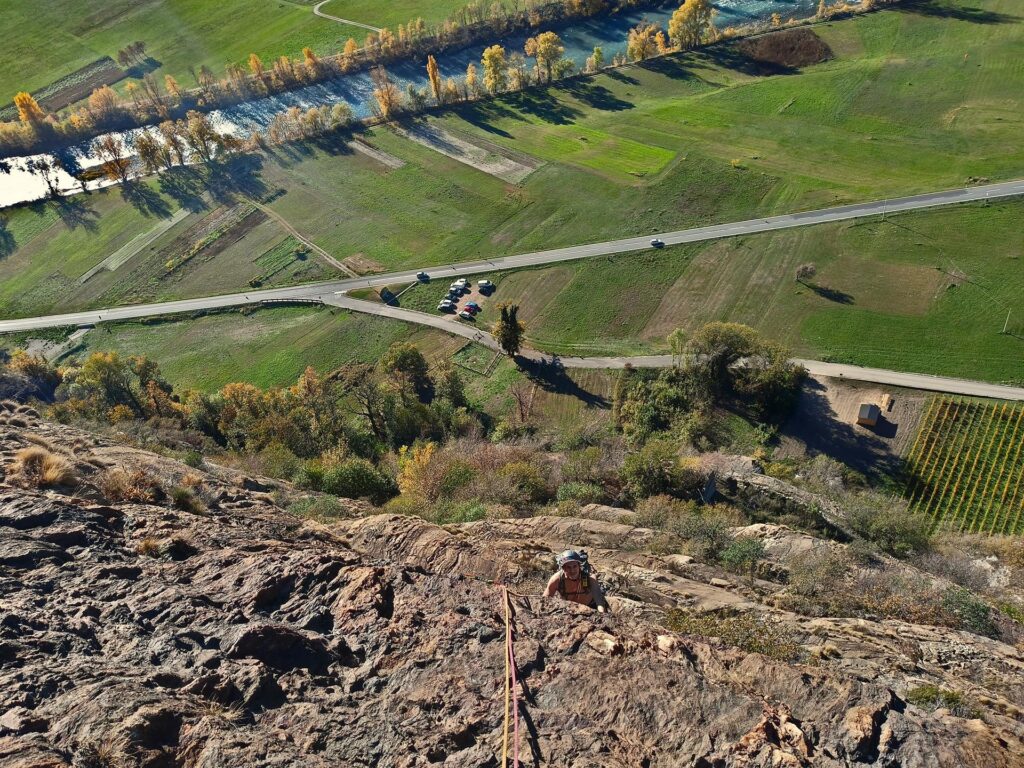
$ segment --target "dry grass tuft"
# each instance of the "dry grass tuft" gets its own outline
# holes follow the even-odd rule
[[[17,453],[14,460],[10,466],[8,474],[10,478],[26,487],[68,486],[76,480],[76,474],[73,466],[68,460],[40,446],[31,446],[23,449]]]
[[[102,473],[97,482],[97,487],[107,500],[113,502],[153,503],[161,500],[166,496],[159,480],[144,470],[138,469],[127,470],[123,469],[111,469]]]
[[[136,553],[140,555],[155,558],[159,556],[161,552],[161,548],[158,539],[151,537],[145,537],[136,547]]]

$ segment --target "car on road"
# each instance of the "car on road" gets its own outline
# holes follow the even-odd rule
[[[429,281],[429,274],[424,271],[419,271],[416,275],[417,280],[427,282],[425,281]]]
[[[461,318],[467,320],[473,320],[474,318],[473,313],[467,310],[462,311],[457,314]]]
[[[655,248],[660,248],[664,247],[665,243],[661,239],[657,238],[653,238],[650,242],[651,246]]]

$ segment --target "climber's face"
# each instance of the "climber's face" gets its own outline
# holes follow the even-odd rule
[[[573,580],[579,579],[580,575],[580,562],[570,561],[563,564],[562,569],[566,577]]]

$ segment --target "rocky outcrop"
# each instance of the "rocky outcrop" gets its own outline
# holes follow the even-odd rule
[[[683,558],[670,561],[642,549],[653,533],[620,523],[567,518],[495,521],[441,528],[416,519],[379,515],[321,526],[278,510],[264,493],[230,485],[223,475],[177,467],[212,488],[205,508],[106,503],[85,482],[76,489],[38,490],[0,486],[0,765],[14,767],[123,766],[202,768],[245,766],[500,766],[506,644],[499,578],[512,584],[516,650],[521,686],[524,766],[844,766],[868,764],[913,768],[962,765],[1011,768],[1024,762],[1024,741],[1009,698],[990,691],[1006,708],[973,720],[918,709],[902,697],[909,680],[938,680],[944,664],[980,664],[986,655],[1011,670],[1021,654],[992,640],[976,645],[972,636],[936,628],[850,629],[859,623],[819,619],[821,632],[835,634],[850,655],[834,663],[790,664],[669,631],[658,621],[662,607],[713,598],[731,609],[756,608],[756,602],[734,578],[711,587],[712,572]],[[607,616],[536,593],[556,551],[570,545],[588,546],[621,611]],[[908,636],[927,648],[904,670],[885,655]],[[86,463],[94,446],[83,444],[76,455]]]

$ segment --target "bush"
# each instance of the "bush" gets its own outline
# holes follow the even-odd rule
[[[949,589],[943,594],[941,604],[943,609],[955,618],[960,628],[984,636],[995,638],[999,636],[998,628],[991,617],[989,606],[968,590],[960,587],[954,587]]]
[[[666,494],[682,498],[688,497],[695,498],[702,492],[706,482],[706,477],[696,461],[679,458],[675,446],[668,440],[651,440],[638,451],[627,456],[623,467],[622,476],[627,490],[633,498],[640,499],[655,495]]]
[[[850,562],[845,554],[834,550],[827,545],[817,547],[794,556],[789,562],[789,588],[792,593],[807,597],[831,596],[837,594],[843,586],[843,582],[850,569]]]
[[[317,460],[311,460],[303,463],[292,477],[292,482],[300,488],[317,491],[323,491],[324,475],[324,469],[321,463]]]
[[[669,613],[665,622],[670,630],[684,634],[719,638],[725,643],[742,649],[750,653],[758,653],[774,659],[790,662],[800,660],[801,650],[792,633],[783,626],[769,619],[757,617],[750,613],[744,613],[732,616],[723,616],[709,613],[695,614],[674,608]]]
[[[980,717],[980,713],[963,694],[956,691],[946,690],[930,684],[907,690],[906,700],[914,705],[930,711],[942,708],[948,709],[953,716],[965,718],[975,718]]]
[[[603,500],[605,496],[603,489],[599,486],[593,483],[579,482],[567,482],[559,486],[556,497],[558,501],[575,501],[581,504],[597,503]]]
[[[414,494],[403,494],[389,500],[383,507],[383,511],[390,514],[419,517],[429,520],[433,520],[435,516],[433,506],[429,501],[422,497]]]
[[[173,506],[178,509],[194,513],[199,513],[205,510],[202,503],[195,495],[192,490],[186,487],[178,486],[172,488],[169,495]]]
[[[111,502],[153,503],[162,500],[165,496],[162,486],[156,478],[144,470],[138,469],[129,470],[121,469],[111,469],[102,473],[97,481],[97,487],[106,499]]]
[[[529,461],[512,461],[501,468],[497,474],[510,483],[514,492],[522,499],[529,502],[541,502],[547,500],[550,496],[547,481],[541,469]],[[513,499],[508,500],[514,503]]]
[[[8,472],[11,478],[25,487],[68,486],[76,480],[75,470],[68,460],[40,446],[32,446],[19,450]]]
[[[355,499],[368,499],[376,505],[382,504],[398,493],[398,487],[393,479],[377,470],[370,462],[364,459],[350,459],[323,470],[322,491],[341,497]]]
[[[327,520],[348,518],[352,516],[351,511],[333,496],[310,496],[297,500],[287,507],[287,512],[299,516],[319,520]]]
[[[687,540],[686,551],[696,558],[705,562],[717,562],[722,554],[734,542],[726,521],[713,517],[694,513],[679,518],[668,525],[667,530]]]
[[[726,547],[722,550],[719,559],[721,563],[734,572],[747,574],[752,585],[757,564],[763,557],[765,549],[763,540],[748,536],[735,539]]]
[[[203,464],[204,458],[201,452],[194,450],[189,450],[183,455],[182,462],[188,466],[194,468],[198,468]],[[280,477],[287,477],[287,475],[283,475]]]
[[[856,533],[873,542],[882,550],[897,557],[904,558],[927,551],[931,547],[930,519],[924,515],[911,513],[902,502],[890,501],[863,494],[848,503],[850,525]]]

